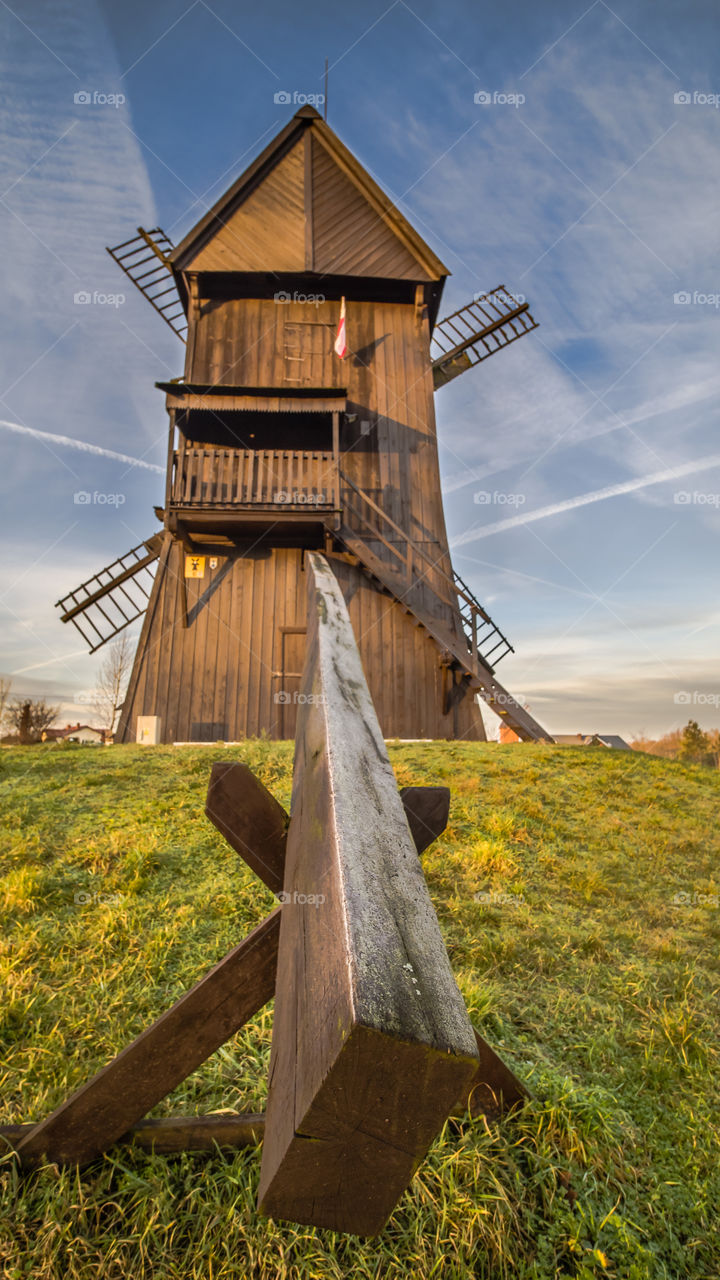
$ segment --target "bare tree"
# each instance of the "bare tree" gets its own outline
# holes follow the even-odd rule
[[[126,688],[132,665],[132,647],[126,634],[122,633],[111,646],[104,662],[100,669],[92,706],[103,722],[102,727],[113,733],[117,725],[117,720],[125,698]]]
[[[11,687],[11,681],[7,679],[0,679],[0,731],[5,723],[8,708],[8,704]]]
[[[11,726],[17,733],[21,744],[28,744],[40,741],[43,733],[52,723],[58,714],[59,708],[55,706],[50,706],[43,700],[36,700],[17,698],[10,706],[8,712],[8,720]]]

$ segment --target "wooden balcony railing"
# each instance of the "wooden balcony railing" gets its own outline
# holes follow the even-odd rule
[[[339,503],[337,460],[333,452],[317,452],[286,450],[252,450],[213,448],[182,448],[175,453],[170,501],[173,507],[265,507],[307,512],[337,510]]]

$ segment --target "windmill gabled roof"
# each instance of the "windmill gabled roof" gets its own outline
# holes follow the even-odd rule
[[[450,272],[365,169],[312,107],[304,105],[170,254],[176,271],[294,272],[404,279],[417,281],[442,280]]]

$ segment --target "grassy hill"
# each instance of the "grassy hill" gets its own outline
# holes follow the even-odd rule
[[[437,743],[390,747],[399,784],[447,783],[452,789],[451,826],[422,859],[455,972],[476,1025],[532,1090],[533,1101],[521,1112],[490,1128],[484,1121],[449,1122],[381,1236],[371,1241],[262,1220],[254,1213],[260,1151],[168,1159],[118,1148],[83,1173],[50,1167],[20,1179],[10,1155],[0,1160],[0,1275],[55,1280],[228,1277],[479,1277],[709,1280],[720,1275],[720,1166],[718,1057],[720,774],[639,754],[587,749]],[[0,785],[4,814],[0,847],[1,973],[0,1060],[4,1122],[40,1118],[169,1005],[273,906],[273,899],[202,816],[211,761],[244,758],[286,806],[291,783],[291,744],[253,741],[240,748],[19,748],[0,752]],[[269,1007],[152,1114],[263,1108],[272,1023]]]

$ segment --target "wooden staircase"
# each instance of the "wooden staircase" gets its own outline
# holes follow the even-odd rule
[[[343,519],[339,530],[334,533],[351,557],[374,581],[375,585],[395,599],[433,639],[447,659],[464,672],[469,688],[478,692],[487,705],[525,741],[553,741],[552,737],[512,696],[496,679],[487,657],[501,648],[500,658],[513,648],[460,578],[452,578],[425,552],[363,491],[346,476],[341,476],[344,489]],[[378,555],[368,542],[379,542],[395,557],[395,563]],[[377,523],[378,516],[392,529],[396,540],[392,541],[383,535]],[[361,523],[367,534],[350,524],[348,516]],[[433,581],[430,591],[423,583],[431,573]],[[436,608],[428,607],[428,596],[436,601]],[[438,589],[438,582],[448,585]]]

